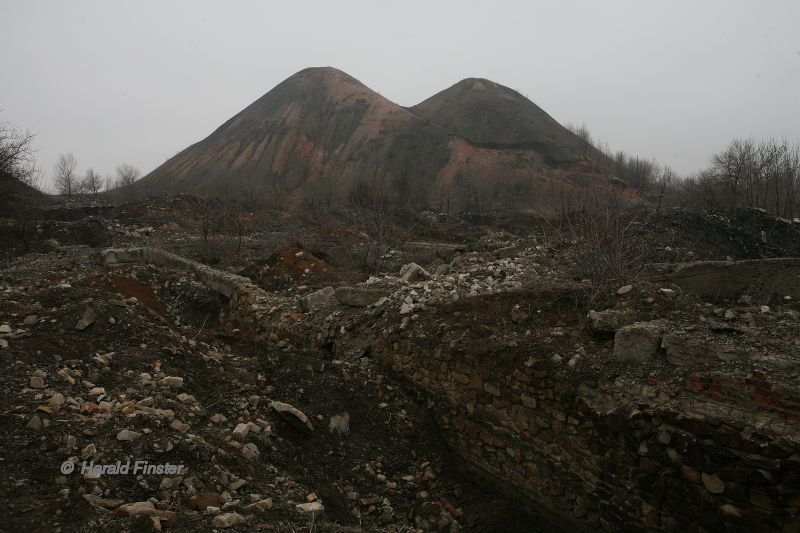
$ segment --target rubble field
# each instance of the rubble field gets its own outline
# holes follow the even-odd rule
[[[184,273],[145,266],[103,267],[89,249],[68,247],[48,255],[25,256],[2,271],[3,366],[2,460],[7,470],[0,483],[10,512],[0,530],[68,531],[133,530],[156,516],[161,527],[189,531],[230,525],[231,530],[344,531],[362,527],[372,530],[400,531],[412,526],[430,530],[491,527],[513,504],[470,481],[446,447],[424,401],[369,358],[296,350],[243,336],[221,325],[216,315],[224,308],[219,297]],[[132,460],[185,465],[180,476],[79,474],[83,461],[105,464]],[[150,501],[141,517],[127,518],[120,505]],[[202,327],[187,295],[216,316]],[[76,464],[76,471],[66,476],[60,470],[64,461]],[[198,498],[209,506],[199,509]],[[514,510],[523,520],[528,514]]]
[[[800,303],[787,290],[797,265],[781,258],[799,256],[800,222],[776,220],[759,211],[695,214],[672,210],[653,223],[655,265],[633,281],[599,284],[576,278],[558,262],[560,243],[550,243],[540,221],[529,218],[472,221],[450,216],[423,215],[428,222],[382,259],[383,272],[367,272],[337,258],[309,229],[300,242],[283,220],[253,228],[244,235],[202,241],[186,212],[190,197],[121,206],[82,206],[41,215],[22,237],[6,234],[4,242],[17,251],[0,264],[0,363],[4,368],[0,461],[6,466],[0,489],[10,511],[0,522],[0,531],[455,531],[666,530],[795,531],[800,525],[800,394]],[[679,263],[708,259],[703,276],[736,291],[702,291]],[[90,465],[113,465],[162,465],[162,473],[97,473]],[[701,233],[725,233],[724,246],[705,245]]]

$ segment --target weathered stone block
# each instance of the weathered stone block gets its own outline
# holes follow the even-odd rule
[[[405,281],[411,282],[418,281],[430,278],[430,274],[423,268],[417,264],[412,262],[412,263],[402,266],[399,277]]]
[[[602,333],[613,334],[621,327],[632,324],[637,320],[634,312],[630,310],[610,309],[600,311],[590,310],[587,317],[591,320],[591,329],[598,333]]]
[[[646,361],[655,358],[659,351],[663,331],[665,327],[663,323],[659,321],[639,322],[619,328],[615,334],[614,345],[614,356],[617,360],[626,361]]]
[[[302,304],[305,309],[309,311],[314,311],[322,307],[329,305],[335,299],[335,289],[332,287],[325,287],[325,288],[307,295],[302,299]]]
[[[375,289],[367,289],[351,287],[337,287],[334,293],[336,298],[340,303],[356,307],[366,307],[376,302],[383,297],[388,296],[389,292]]]

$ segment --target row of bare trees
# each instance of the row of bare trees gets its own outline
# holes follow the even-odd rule
[[[133,184],[141,175],[140,171],[132,165],[125,163],[117,167],[115,176],[108,175],[104,178],[91,168],[86,171],[85,175],[81,176],[77,173],[78,161],[72,153],[60,155],[54,166],[53,179],[57,192],[66,197],[91,195],[96,196],[104,190],[109,191]]]
[[[748,138],[734,140],[720,152],[712,156],[708,168],[689,176],[679,176],[667,166],[660,165],[654,160],[643,159],[621,151],[613,152],[603,143],[598,143],[600,148],[613,163],[615,174],[641,195],[657,201],[659,208],[663,202],[701,209],[739,207],[754,207],[764,209],[777,216],[796,217],[800,214],[800,143],[774,138],[759,140]],[[591,134],[585,125],[569,128],[587,142],[591,142]]]
[[[774,138],[758,141],[751,139],[737,139],[731,142],[727,148],[712,157],[709,168],[681,181],[677,199],[680,203],[699,208],[740,207],[754,207],[764,209],[777,216],[792,218],[800,215],[800,144]]]

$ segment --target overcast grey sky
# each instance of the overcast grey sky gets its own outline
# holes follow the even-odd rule
[[[291,74],[309,66],[336,66],[400,105],[411,106],[466,77],[485,77],[521,92],[561,122],[585,122],[595,136],[617,149],[656,159],[684,173],[705,166],[710,155],[738,136],[800,136],[800,0],[735,1],[731,0],[609,1],[330,1],[74,1],[0,0],[0,120],[36,133],[37,159],[49,177],[58,153],[73,152],[83,173],[89,166],[105,175],[122,162],[132,163],[146,173],[188,145],[209,135],[217,126]]]

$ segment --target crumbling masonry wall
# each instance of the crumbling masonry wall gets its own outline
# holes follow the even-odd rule
[[[441,425],[455,451],[478,470],[490,473],[510,493],[525,497],[539,509],[557,515],[560,522],[575,530],[681,530],[794,531],[798,527],[797,513],[800,506],[800,464],[796,434],[800,404],[792,391],[776,391],[764,375],[746,376],[695,374],[685,383],[686,394],[681,404],[670,407],[643,403],[623,409],[615,397],[615,384],[574,381],[547,358],[518,361],[511,355],[492,354],[472,355],[450,349],[448,343],[416,338],[395,343],[380,341],[373,345],[374,352],[392,368],[429,393]],[[645,381],[625,388],[653,389],[657,383]]]

